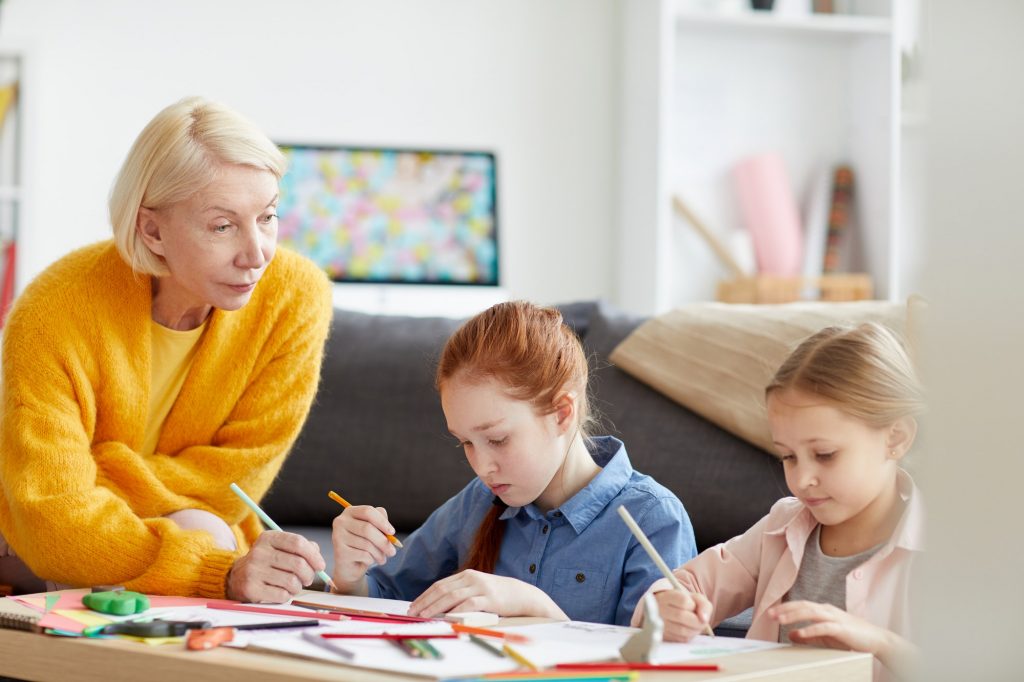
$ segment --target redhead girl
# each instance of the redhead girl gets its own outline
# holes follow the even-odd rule
[[[588,437],[587,361],[580,343],[555,309],[516,302],[499,304],[470,319],[446,342],[435,377],[449,431],[463,450],[477,478],[433,513],[397,552],[384,535],[395,532],[384,509],[358,505],[347,509],[333,521],[334,581],[343,593],[413,600],[409,614],[428,617],[452,611],[489,611],[505,616],[528,615],[606,623],[627,623],[639,598],[657,576],[657,570],[615,512],[621,504],[629,510],[667,561],[679,563],[695,555],[693,531],[681,502],[670,491],[632,468],[623,443],[612,437]]]
[[[671,590],[665,579],[653,585],[668,640],[689,640],[707,624],[715,624],[752,606],[755,614],[747,637],[863,651],[876,656],[875,679],[903,670],[911,658],[908,588],[914,558],[923,550],[923,510],[921,496],[900,462],[912,446],[917,430],[916,416],[924,410],[923,395],[911,362],[897,338],[882,326],[870,323],[852,329],[829,327],[806,339],[781,366],[766,390],[769,425],[793,497],[782,499],[750,531],[706,551],[674,572],[689,594]],[[642,609],[637,609],[633,624],[642,623]]]

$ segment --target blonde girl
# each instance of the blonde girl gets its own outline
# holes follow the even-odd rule
[[[871,323],[852,328],[829,327],[804,340],[781,366],[765,391],[771,435],[793,497],[782,499],[749,532],[707,550],[674,572],[691,594],[668,590],[667,580],[653,585],[668,640],[689,640],[707,624],[715,624],[752,606],[755,613],[747,637],[863,651],[876,656],[876,679],[903,667],[911,656],[908,587],[914,558],[923,550],[923,512],[921,496],[900,463],[913,444],[917,430],[916,418],[924,409],[923,393],[910,359],[896,336],[885,328]],[[633,622],[639,624],[644,616],[638,609]]]

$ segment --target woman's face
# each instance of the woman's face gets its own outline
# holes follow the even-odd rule
[[[141,209],[140,219],[146,244],[165,260],[171,275],[157,279],[153,308],[155,320],[166,326],[176,327],[175,320],[201,313],[200,323],[212,307],[230,311],[239,309],[246,304],[276,251],[278,185],[277,178],[269,171],[238,165],[223,165],[211,183],[188,199],[158,210]],[[161,317],[169,319],[168,325]]]

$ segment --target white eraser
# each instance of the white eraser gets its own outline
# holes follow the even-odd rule
[[[444,614],[447,621],[454,622],[469,626],[485,626],[496,625],[499,621],[498,615],[494,613],[477,611],[473,612],[455,612]]]

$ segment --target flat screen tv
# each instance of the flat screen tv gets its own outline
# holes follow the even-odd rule
[[[281,144],[290,166],[282,182],[278,210],[280,243],[308,256],[338,282],[478,285],[498,286],[499,272],[496,158],[490,152],[398,149]]]

